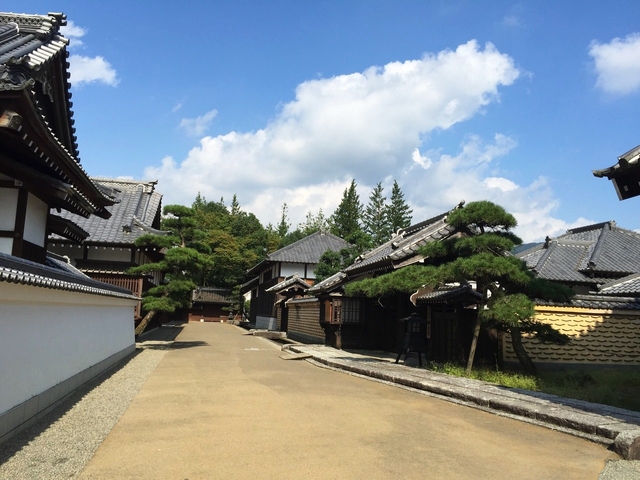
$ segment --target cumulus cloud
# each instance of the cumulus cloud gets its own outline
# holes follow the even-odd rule
[[[83,45],[83,41],[79,39],[87,33],[86,29],[76,25],[72,20],[68,20],[66,25],[61,27],[60,30],[63,36],[64,36],[70,40],[69,48],[73,48],[78,47]]]
[[[192,136],[200,136],[204,134],[209,127],[212,121],[216,116],[218,112],[214,109],[201,116],[194,118],[183,118],[178,126],[189,135]],[[174,106],[174,111],[178,111],[177,110]],[[181,108],[183,104],[179,104]]]
[[[73,86],[79,86],[90,83],[100,83],[115,87],[119,82],[116,71],[109,62],[101,56],[92,57],[75,54],[69,57],[69,65],[70,79]],[[81,39],[87,34],[87,29],[76,25],[72,20],[68,20],[66,25],[60,28],[61,34],[70,40],[69,49],[73,49],[85,45]]]
[[[596,86],[607,93],[621,95],[629,94],[640,90],[640,33],[633,33],[623,38],[614,38],[611,42],[602,44],[594,40],[589,47],[589,54],[593,59],[597,77]]]
[[[96,83],[100,83],[115,87],[119,82],[116,71],[109,62],[105,60],[102,56],[91,57],[78,55],[71,55],[69,59],[70,82],[75,86],[79,86],[83,84]]]
[[[553,237],[562,234],[568,229],[594,222],[582,218],[570,223],[553,217],[553,213],[560,206],[546,179],[542,176],[527,185],[519,185],[507,178],[497,175],[500,159],[508,155],[517,145],[516,140],[501,134],[496,134],[492,142],[487,143],[477,135],[471,135],[462,143],[456,156],[436,151],[427,152],[432,163],[427,173],[410,166],[398,180],[407,198],[413,206],[415,219],[427,218],[450,209],[461,201],[489,200],[503,206],[516,217],[518,224],[516,231],[525,241],[538,241],[548,235]]]
[[[145,177],[159,179],[159,189],[165,193],[165,202],[190,204],[199,190],[208,199],[230,198],[236,193],[242,206],[265,222],[278,223],[281,204],[286,202],[293,225],[303,221],[306,211],[317,212],[321,207],[327,216],[334,210],[351,178],[356,178],[361,199],[366,200],[372,187],[380,181],[390,190],[393,179],[397,179],[414,210],[415,220],[453,208],[460,200],[489,198],[511,207],[506,201],[517,200],[520,212],[534,211],[531,218],[522,217],[523,230],[544,218],[556,207],[552,193],[543,178],[533,185],[521,187],[496,173],[496,162],[516,146],[515,140],[499,133],[489,144],[474,135],[464,141],[458,154],[453,157],[426,146],[431,132],[448,128],[483,112],[492,102],[499,101],[499,88],[512,84],[521,73],[509,56],[501,53],[490,43],[482,48],[473,40],[454,49],[425,55],[420,59],[372,67],[362,72],[306,81],[296,88],[295,99],[285,104],[264,128],[251,132],[231,132],[213,137],[206,136],[179,162],[169,156],[145,171]],[[182,127],[195,129],[202,123],[195,119]],[[545,227],[541,236],[553,233]]]

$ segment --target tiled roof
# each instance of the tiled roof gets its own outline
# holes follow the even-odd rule
[[[46,171],[51,178],[65,183],[70,194],[64,199],[69,208],[87,216],[93,213],[104,216],[109,216],[104,207],[113,203],[113,199],[99,191],[89,179],[80,162],[74,125],[69,78],[66,46],[70,42],[60,34],[60,27],[67,24],[65,15],[58,13],[50,13],[46,15],[33,15],[9,13],[0,13],[0,92],[22,92],[25,98],[29,98],[30,107],[27,111],[36,113],[38,127],[44,129],[44,139],[40,132],[35,133],[34,126],[28,127],[30,120],[21,117],[26,114],[23,108],[20,114],[7,110],[3,113],[11,118],[5,129],[18,131],[22,140],[41,165],[35,170]],[[44,143],[54,148],[47,154],[40,149]],[[20,102],[14,102],[14,108]],[[32,170],[35,164],[29,166]]]
[[[536,299],[536,305],[562,306],[580,308],[612,310],[640,310],[640,298],[631,296],[620,296],[592,295],[576,295],[572,297],[570,302],[566,303],[547,301]]]
[[[465,285],[451,286],[444,286],[436,289],[431,292],[424,293],[416,297],[415,300],[417,304],[431,304],[448,303],[454,301],[461,301],[465,303],[475,303],[482,299],[482,294],[476,291],[469,285],[466,284]]]
[[[422,259],[422,257],[417,258],[418,249],[430,242],[446,238],[455,232],[455,228],[446,223],[446,216],[442,215],[431,220],[431,223],[425,222],[421,222],[421,228],[411,228],[380,246],[362,255],[350,266],[344,269],[345,273],[372,271],[387,268],[409,257],[414,258],[418,261]]]
[[[224,304],[232,304],[231,295],[231,290],[211,287],[199,287],[192,291],[192,301],[201,303]]]
[[[120,244],[133,245],[136,239],[145,234],[150,233],[162,234],[166,233],[153,228],[153,223],[161,208],[162,195],[155,190],[156,182],[100,178],[93,178],[94,182],[104,191],[116,197],[120,202],[108,208],[111,213],[110,219],[104,219],[93,216],[88,219],[65,211],[61,212],[62,217],[71,220],[84,230],[89,233],[89,237],[84,241],[91,243]],[[53,242],[62,238],[53,234],[49,239]]]
[[[315,264],[319,262],[321,256],[328,250],[337,252],[349,246],[347,242],[339,237],[327,232],[316,232],[270,254],[260,263],[249,270],[247,274],[251,275],[259,272],[264,265],[270,264],[276,262],[299,263]]]
[[[297,275],[293,275],[286,278],[282,281],[264,291],[269,292],[273,292],[278,293],[288,289],[292,287],[298,287],[299,289],[308,290],[310,286],[307,282],[302,279]]]
[[[48,256],[45,265],[8,255],[0,253],[0,282],[14,283],[52,289],[124,298],[137,299],[130,291],[119,287],[91,279],[69,264],[52,256]]]
[[[570,230],[565,234],[555,239],[549,239],[543,244],[515,255],[527,263],[541,278],[573,284],[590,284],[595,286],[629,274],[640,273],[640,234],[616,226],[615,221],[597,224]]]
[[[598,293],[602,295],[625,296],[636,296],[640,297],[640,273],[638,273],[615,280],[605,284],[600,287]]]
[[[605,176],[610,179],[629,169],[639,167],[640,155],[640,145],[618,157],[618,163],[610,167],[604,169],[592,171],[593,175],[601,178]]]
[[[424,258],[417,253],[420,248],[430,242],[447,238],[456,232],[455,228],[446,223],[448,212],[442,214],[419,223],[398,232],[398,234],[383,244],[359,256],[353,264],[347,267],[342,271],[316,284],[309,289],[308,293],[315,294],[328,291],[335,288],[345,281],[367,273],[390,270],[396,268],[400,268],[418,262]]]

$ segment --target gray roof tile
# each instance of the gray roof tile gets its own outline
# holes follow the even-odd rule
[[[321,256],[328,250],[336,251],[337,252],[349,246],[347,242],[339,237],[327,232],[316,232],[280,249],[270,254],[261,262],[248,271],[249,275],[254,274],[260,271],[264,265],[276,262],[299,263],[303,263],[314,264],[319,262]]]
[[[90,234],[84,242],[91,243],[133,245],[136,239],[147,233],[165,233],[154,228],[154,221],[160,210],[161,206],[162,195],[155,190],[156,182],[100,178],[91,179],[105,192],[109,192],[118,199],[119,203],[107,208],[112,214],[108,220],[93,216],[86,218],[64,211],[59,215],[72,221]],[[49,239],[54,242],[63,238],[53,234]]]
[[[342,271],[318,283],[309,289],[308,293],[317,294],[331,290],[348,280],[367,273],[378,271],[383,271],[402,267],[421,260],[422,256],[417,253],[420,248],[429,242],[444,239],[455,233],[455,229],[445,221],[449,211],[437,216],[411,226],[401,231],[395,236],[383,244],[359,256],[353,264],[347,267]]]
[[[568,283],[578,283],[595,285],[608,282],[615,278],[635,273],[640,273],[640,234],[616,226],[615,222],[605,222],[567,231],[567,233],[555,239],[551,239],[543,245],[539,245],[516,255],[527,263],[541,278]]]
[[[598,293],[602,295],[625,296],[635,296],[640,297],[640,273],[638,273],[609,282],[601,286]]]
[[[37,287],[123,298],[138,299],[128,290],[92,279],[88,277],[72,266],[51,256],[47,257],[45,265],[8,255],[0,253],[0,282],[15,283]]]
[[[595,294],[593,295],[575,295],[569,302],[563,303],[559,302],[547,301],[536,299],[536,305],[560,306],[580,308],[611,310],[640,310],[640,298],[631,296],[608,296]]]

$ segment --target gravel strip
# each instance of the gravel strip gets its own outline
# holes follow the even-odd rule
[[[15,437],[0,446],[0,479],[43,479],[50,480],[75,478],[90,460],[98,448],[126,410],[142,386],[164,356],[171,342],[153,341],[138,347],[135,355],[79,389],[47,416]]]

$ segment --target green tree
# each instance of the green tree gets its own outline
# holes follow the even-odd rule
[[[363,208],[356,190],[357,185],[354,179],[352,179],[350,186],[344,190],[342,200],[330,218],[330,232],[350,242],[357,236],[362,233],[361,220]]]
[[[362,217],[363,229],[371,238],[372,243],[377,246],[385,242],[389,238],[391,231],[389,220],[389,210],[386,204],[386,198],[383,194],[383,188],[380,181],[373,190],[369,198],[369,202],[365,208]]]
[[[170,231],[168,235],[145,235],[137,239],[136,246],[151,246],[167,249],[164,258],[158,262],[150,263],[131,268],[129,272],[133,274],[141,274],[159,271],[164,275],[164,282],[150,289],[144,294],[142,304],[143,308],[147,313],[136,329],[136,335],[141,333],[152,318],[159,312],[173,313],[176,308],[187,308],[190,304],[190,296],[205,271],[213,265],[209,257],[210,249],[206,244],[204,232],[197,227],[193,208],[177,205],[169,205],[164,207],[163,212],[162,230]]]
[[[285,202],[282,207],[281,214],[281,219],[276,231],[280,238],[284,238],[289,232],[291,225],[289,222],[288,213],[288,207]]]
[[[535,277],[523,261],[507,253],[522,241],[510,231],[516,226],[516,219],[499,206],[487,201],[471,203],[450,213],[446,221],[464,235],[457,235],[440,242],[431,242],[421,249],[420,253],[425,256],[426,267],[408,267],[380,277],[366,280],[347,286],[347,294],[361,293],[371,296],[385,292],[402,291],[408,293],[425,284],[434,287],[448,283],[476,281],[476,290],[483,295],[477,306],[478,313],[467,363],[467,372],[472,370],[477,342],[482,325],[492,326],[511,334],[515,353],[525,371],[533,374],[537,369],[521,343],[522,332],[533,334],[543,341],[565,343],[570,339],[548,325],[534,319],[534,298],[566,300],[572,295],[570,289]]]
[[[329,224],[328,220],[325,216],[322,209],[319,209],[318,213],[314,215],[311,211],[307,212],[305,221],[298,225],[298,229],[302,234],[303,238],[313,233],[320,231],[325,231],[329,230]]]
[[[230,208],[230,212],[232,216],[236,216],[240,214],[241,212],[241,208],[236,194],[234,194],[232,200],[232,202]],[[222,198],[221,201],[222,203]]]
[[[396,233],[400,229],[409,227],[411,224],[413,210],[409,207],[404,198],[404,195],[396,180],[394,182],[387,212],[388,218],[388,223],[391,233]]]

